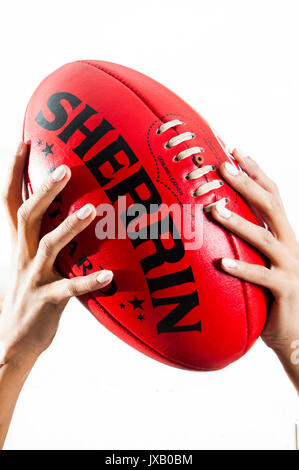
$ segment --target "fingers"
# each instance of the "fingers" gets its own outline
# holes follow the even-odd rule
[[[46,276],[49,270],[53,270],[53,265],[58,254],[72,239],[86,228],[94,219],[96,215],[96,208],[91,204],[87,204],[81,208],[76,212],[68,217],[55,229],[43,237],[40,242],[35,260],[37,271],[39,271]]]
[[[221,262],[223,270],[232,275],[244,280],[270,289],[274,296],[281,296],[290,291],[290,280],[283,281],[281,270],[289,269],[293,262],[293,257],[290,253],[289,247],[297,246],[296,237],[287,219],[277,186],[259,167],[255,161],[239,150],[234,150],[233,154],[244,173],[234,166],[226,162],[220,167],[221,174],[228,184],[243,196],[252,206],[258,210],[267,224],[270,230],[264,228],[252,223],[233,213],[225,207],[220,205],[214,206],[211,212],[213,217],[226,228],[245,240],[269,258],[271,265],[270,269],[260,265],[255,265],[236,260],[224,258]]]
[[[220,171],[223,178],[251,204],[258,210],[267,224],[270,230],[278,239],[287,242],[292,242],[296,237],[287,219],[281,199],[276,184],[269,178],[264,173],[253,159],[245,156],[243,152],[235,150],[233,153],[240,166],[247,174],[238,170],[236,167],[227,162],[220,167]]]
[[[61,165],[44,181],[38,191],[32,195],[29,199],[22,204],[18,211],[18,233],[20,244],[19,250],[23,255],[25,257],[31,258],[35,256],[38,247],[41,223],[42,218],[44,214],[49,206],[66,185],[71,176],[71,171],[67,166]]]
[[[221,265],[223,270],[230,274],[246,281],[251,282],[264,287],[270,289],[274,295],[278,292],[280,288],[280,284],[279,275],[275,271],[259,265],[255,265],[237,260],[226,258],[221,259]]]
[[[23,174],[28,150],[27,146],[24,142],[20,142],[14,157],[10,166],[6,184],[2,197],[8,214],[9,222],[11,229],[13,238],[16,239],[17,235],[17,212],[23,202],[22,196],[22,192]]]
[[[240,171],[234,166],[228,162],[225,162],[220,168],[220,172],[226,181],[249,202],[255,206],[263,215],[268,214],[271,210],[269,193],[262,187],[244,173]]]
[[[222,205],[218,204],[212,208],[212,216],[225,227],[252,245],[264,254],[275,264],[282,264],[286,256],[285,250],[282,244],[273,236],[271,232],[242,218]]]
[[[51,287],[47,286],[48,288],[47,297],[51,302],[58,303],[65,301],[74,296],[78,296],[97,290],[102,289],[108,286],[111,282],[113,278],[113,273],[109,270],[103,270],[98,272],[93,273],[87,276],[75,277],[71,279],[64,279],[54,282]]]
[[[240,166],[247,174],[250,178],[260,185],[261,187],[270,192],[275,192],[279,190],[276,185],[264,172],[253,159],[249,156],[243,151],[239,149],[234,149],[233,154]]]

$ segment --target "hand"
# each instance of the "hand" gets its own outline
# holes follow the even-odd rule
[[[223,164],[220,169],[222,177],[252,205],[261,214],[269,229],[253,224],[220,205],[213,207],[212,214],[217,221],[266,255],[270,262],[270,266],[266,267],[250,264],[236,260],[222,259],[222,268],[229,274],[270,289],[273,295],[273,300],[262,336],[265,343],[275,351],[283,362],[288,372],[292,369],[290,358],[293,346],[299,339],[299,246],[294,232],[287,218],[276,184],[268,178],[253,159],[244,155],[241,151],[234,150],[233,154],[240,166],[246,173],[239,171],[228,162]],[[296,378],[292,372],[292,378],[299,390],[299,375],[298,366],[295,372]]]
[[[79,295],[102,288],[110,283],[113,275],[111,271],[100,271],[84,277],[77,277],[69,280],[61,277],[55,269],[54,264],[56,258],[61,249],[94,220],[96,213],[94,206],[88,204],[75,213],[66,218],[59,226],[40,240],[41,221],[46,209],[67,184],[71,177],[71,172],[69,168],[63,165],[58,168],[46,179],[37,192],[26,201],[22,201],[22,185],[23,171],[27,153],[27,146],[22,142],[13,161],[4,197],[5,203],[7,209],[13,242],[12,271],[8,289],[6,293],[0,317],[0,363],[4,364],[11,361],[33,362],[51,343],[57,330],[60,317],[70,297]]]

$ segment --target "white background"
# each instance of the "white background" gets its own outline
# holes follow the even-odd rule
[[[114,1],[10,1],[2,4],[0,34],[1,55],[0,176],[3,185],[5,167],[20,137],[23,114],[30,95],[43,77],[64,63],[78,59],[102,59],[123,64],[141,71],[157,79],[179,94],[209,120],[231,146],[237,145],[246,149],[279,185],[290,218],[298,234],[299,226],[297,196],[299,167],[298,132],[299,121],[298,0],[284,0],[206,0]],[[40,359],[30,376],[20,397],[6,444],[6,449],[136,449],[140,448],[173,449],[293,449],[295,445],[294,423],[298,417],[298,403],[296,394],[275,355],[259,341],[242,360],[222,371],[211,373],[194,373],[174,369],[154,361],[138,353],[105,330],[75,299],[65,310],[57,337],[51,347]],[[7,265],[9,237],[1,208],[1,284],[3,288]]]

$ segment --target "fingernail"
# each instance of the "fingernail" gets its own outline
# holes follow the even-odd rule
[[[20,141],[17,148],[16,153],[17,155],[21,154],[23,146],[23,142],[21,141]]]
[[[102,284],[106,285],[112,281],[113,277],[113,272],[109,270],[104,270],[100,272],[97,277],[97,281],[101,284]]]
[[[238,148],[236,148],[236,151],[239,157],[243,159],[247,158],[248,156],[242,149]]]
[[[92,212],[93,212],[94,206],[91,204],[86,204],[86,205],[79,209],[77,213],[77,218],[80,220],[84,220],[88,217],[89,217]]]
[[[237,262],[235,260],[227,258],[223,258],[222,261],[223,268],[224,267],[229,269],[232,268],[237,268]]]
[[[66,173],[66,166],[64,165],[62,165],[57,168],[56,168],[52,174],[52,178],[55,182],[59,182],[60,181],[65,177]]]
[[[239,174],[239,170],[233,165],[227,162],[225,162],[225,169],[230,175],[235,176]]]
[[[232,213],[231,211],[222,205],[221,204],[217,204],[216,207],[216,209],[219,215],[224,218],[227,219],[231,217]]]

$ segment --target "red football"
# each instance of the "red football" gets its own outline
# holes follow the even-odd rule
[[[114,273],[113,283],[107,292],[96,291],[79,299],[103,325],[136,349],[166,364],[192,370],[213,370],[222,368],[241,357],[252,345],[263,329],[267,312],[266,292],[259,287],[225,274],[218,265],[222,257],[235,258],[258,264],[265,264],[263,257],[249,245],[216,223],[209,212],[212,204],[221,203],[253,223],[261,223],[245,201],[220,178],[218,171],[219,165],[227,160],[236,165],[223,143],[203,118],[174,93],[150,78],[129,68],[108,62],[83,60],[64,65],[46,78],[35,91],[27,107],[24,124],[24,141],[31,145],[26,180],[29,195],[35,191],[50,171],[64,163],[71,168],[72,178],[59,197],[52,203],[43,220],[42,235],[55,227],[68,215],[87,203],[95,204],[99,212],[94,222],[61,252],[56,265],[63,275],[70,277],[87,274],[100,269],[111,269]],[[112,209],[108,223],[116,220],[116,235],[102,239],[108,209]],[[159,210],[172,206],[173,212]],[[197,238],[193,245],[189,232]]]

